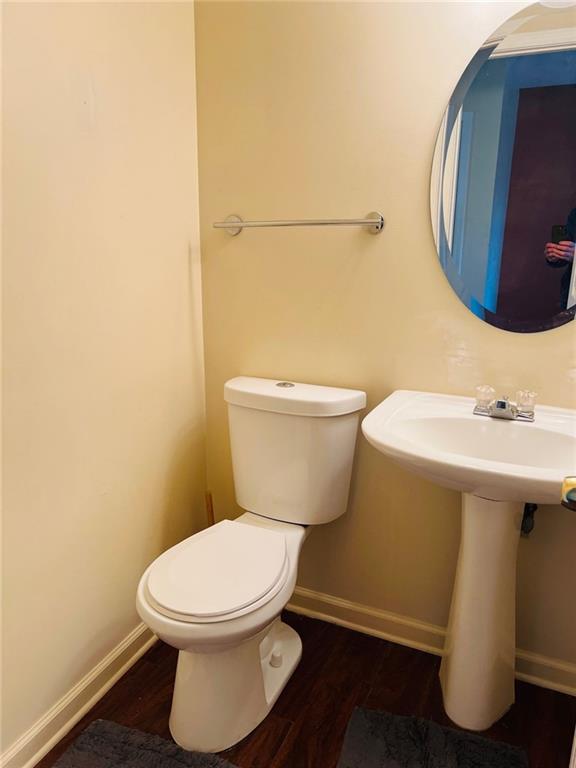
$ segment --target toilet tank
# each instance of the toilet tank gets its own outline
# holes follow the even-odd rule
[[[366,395],[362,391],[250,377],[237,377],[225,383],[224,394],[228,409],[230,438],[236,498],[241,507],[262,516],[293,523],[314,525],[330,522],[343,514],[346,510],[360,410],[366,406]]]

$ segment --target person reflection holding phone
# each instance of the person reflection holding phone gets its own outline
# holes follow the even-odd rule
[[[572,268],[574,259],[576,239],[576,208],[571,210],[568,216],[565,227],[553,228],[552,241],[546,243],[544,251],[545,258],[548,265],[554,268],[563,268],[566,270],[562,277],[561,281],[559,302],[561,310],[567,308],[571,281]],[[554,229],[562,230],[555,236]]]

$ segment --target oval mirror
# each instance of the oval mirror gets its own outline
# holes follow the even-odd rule
[[[437,252],[446,277],[464,304],[477,316],[492,325],[509,331],[532,332],[547,330],[573,320],[576,310],[576,271],[573,266],[576,231],[576,7],[552,8],[536,4],[515,15],[491,36],[473,58],[455,88],[443,118],[435,147],[431,183],[431,216]]]

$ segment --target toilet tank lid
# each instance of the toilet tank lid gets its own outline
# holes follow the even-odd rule
[[[227,403],[255,409],[301,416],[324,417],[343,415],[364,409],[366,402],[366,393],[359,390],[260,378],[248,377],[236,377],[226,382],[224,388],[224,398]]]

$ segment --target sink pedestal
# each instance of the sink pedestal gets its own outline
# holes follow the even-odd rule
[[[462,526],[461,541],[446,643],[440,673],[445,708],[449,717],[460,726],[474,730],[485,730],[501,717],[514,702],[516,566],[519,537],[524,503],[493,501],[465,493],[462,497]]]
[[[476,731],[488,728],[512,705],[514,698],[516,560],[524,503],[557,504],[561,496],[563,478],[574,474],[573,458],[576,450],[576,411],[539,405],[535,423],[474,415],[475,402],[470,398],[398,389],[370,412],[362,423],[363,432],[371,444],[404,467],[433,482],[463,493],[462,536],[444,658],[441,667],[441,680],[447,714],[459,725]],[[489,499],[504,499],[516,501],[494,501]]]

